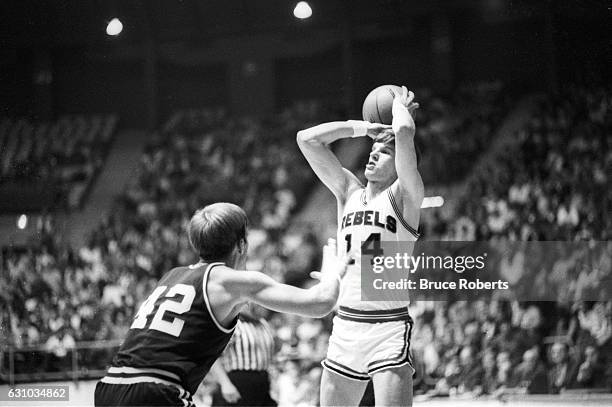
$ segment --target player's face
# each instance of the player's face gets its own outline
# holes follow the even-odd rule
[[[365,170],[364,175],[368,181],[391,182],[397,178],[397,173],[395,167],[395,146],[377,142],[373,144]]]

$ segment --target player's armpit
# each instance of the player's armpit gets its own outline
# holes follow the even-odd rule
[[[414,206],[416,209],[420,209],[424,196],[424,185],[422,179],[418,170],[415,169],[411,171],[407,171],[400,177],[398,171],[398,179],[392,186],[392,190],[398,201],[401,200],[401,204]]]
[[[420,175],[416,172],[417,179],[413,181],[414,184],[410,189],[403,186],[399,179],[390,186],[390,191],[394,199],[391,205],[396,205],[401,214],[404,221],[415,230],[418,230],[418,227],[420,219],[420,210],[424,197],[424,187]]]
[[[357,176],[347,169],[343,168],[344,173],[347,180],[346,194],[345,198],[348,198],[355,190],[364,188],[364,186],[361,182]]]

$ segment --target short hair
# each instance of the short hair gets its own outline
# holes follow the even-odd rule
[[[375,143],[382,143],[388,145],[395,145],[395,135],[392,129],[386,129],[381,132],[374,140]]]
[[[202,260],[207,261],[213,261],[226,259],[233,249],[242,241],[246,241],[246,233],[248,221],[246,214],[243,209],[234,204],[222,202],[209,205],[201,209],[197,210],[191,219],[188,228],[188,234],[190,243],[193,248],[199,255]]]
[[[374,140],[374,143],[382,143],[386,145],[395,147],[395,135],[392,129],[382,131]],[[414,140],[415,151],[416,155],[417,165],[418,166],[420,162],[421,154],[420,150],[418,146],[416,138]]]

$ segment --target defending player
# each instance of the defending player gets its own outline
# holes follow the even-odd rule
[[[336,197],[338,206],[338,243],[346,250],[356,247],[374,249],[380,241],[416,241],[424,188],[417,166],[417,157],[414,144],[415,126],[411,113],[419,106],[413,102],[414,94],[403,87],[401,96],[395,92],[392,109],[393,118],[392,126],[356,121],[326,123],[298,132],[297,139],[300,148],[316,174]],[[321,383],[321,406],[358,405],[368,381],[372,378],[377,405],[396,405],[407,406],[412,404],[412,376],[414,372],[410,359],[409,350],[412,322],[407,309],[408,302],[360,302],[360,259],[350,266],[342,283],[338,312],[335,318]],[[367,184],[364,188],[355,175],[343,167],[327,145],[339,139],[366,135],[375,140],[365,170]]]
[[[338,298],[340,279],[346,270],[346,261],[336,258],[333,238],[324,248],[322,271],[310,274],[321,281],[309,290],[278,283],[262,272],[244,271],[247,252],[247,216],[240,207],[227,203],[216,203],[197,211],[190,221],[188,232],[191,245],[199,253],[200,262],[191,266],[174,268],[162,277],[154,290],[138,311],[125,339],[113,360],[107,374],[95,387],[95,406],[185,406],[192,405],[191,397],[215,361],[220,356],[231,337],[240,311],[249,301],[275,311],[293,313],[311,317],[322,317],[332,310]]]

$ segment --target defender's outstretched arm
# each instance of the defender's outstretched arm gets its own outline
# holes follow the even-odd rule
[[[348,262],[348,258],[337,258],[335,241],[330,238],[330,243],[323,248],[323,264],[320,272],[311,273],[311,276],[320,280],[318,284],[308,289],[303,289],[280,283],[260,272],[246,271],[235,272],[232,277],[224,282],[229,291],[232,291],[237,299],[237,303],[252,302],[274,311],[291,313],[309,317],[323,317],[333,310],[338,298],[341,278],[345,273]]]

